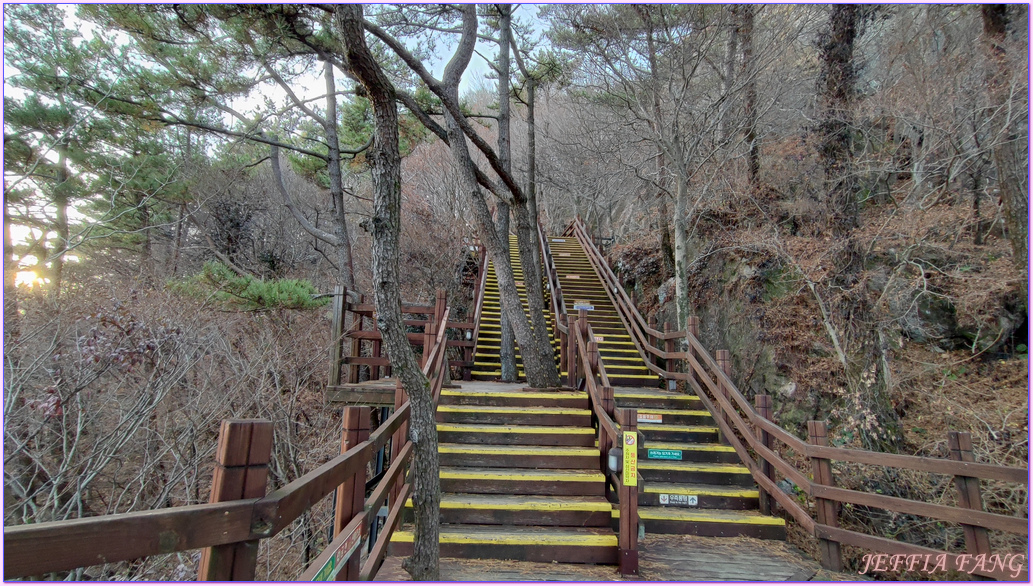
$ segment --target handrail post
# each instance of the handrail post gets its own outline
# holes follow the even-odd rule
[[[447,326],[447,292],[441,288],[436,291],[435,312],[435,326],[431,332],[431,345],[435,344],[438,331],[443,323]],[[441,340],[442,346],[441,351],[443,355],[442,357],[443,373],[442,386],[451,384],[451,370],[447,350],[447,335]]]
[[[688,335],[693,339],[698,340],[699,336],[699,332],[700,320],[698,316],[688,316],[686,320],[686,330]],[[687,353],[698,361],[700,358],[696,353],[690,339],[686,339],[686,349]],[[699,382],[695,371],[691,366],[691,361],[687,361],[687,371],[689,380]],[[690,387],[692,386],[690,382]]]
[[[652,334],[647,332],[647,340],[650,346],[657,347],[657,338]],[[647,321],[648,327],[653,330],[656,330],[657,323],[655,316],[650,316]],[[650,352],[647,356],[653,365],[659,366],[658,361],[659,362],[658,358]]]
[[[330,355],[330,362],[329,385],[333,386],[340,385],[343,348],[344,318],[347,291],[343,285],[335,285],[332,301],[333,306],[332,315],[331,337],[332,343]]]
[[[273,422],[258,419],[242,420],[221,421],[211,493],[209,503],[216,503],[244,499],[260,498],[265,495],[273,437]],[[202,550],[198,573],[198,581],[255,581],[259,540],[253,540],[206,548]]]
[[[567,353],[567,359],[566,363],[568,375],[567,380],[567,386],[573,388],[577,387],[578,362],[577,345],[578,329],[580,325],[576,319],[570,319],[573,317],[568,315],[568,330]]]
[[[364,319],[362,313],[354,312],[349,330],[357,332],[363,331],[364,323]],[[359,365],[353,363],[349,363],[347,380],[349,384],[355,384],[359,382]],[[349,356],[353,357],[357,357],[361,355],[361,338],[356,337],[352,339],[351,348]],[[359,294],[358,299],[359,304],[365,304],[365,294]],[[347,301],[345,298],[345,311],[347,307]]]
[[[958,505],[963,508],[982,511],[983,507],[980,489],[980,482],[978,478],[956,475],[953,480],[958,494]],[[949,456],[951,460],[963,462],[975,462],[970,432],[949,431],[948,436]],[[984,554],[988,556],[991,552],[988,532],[984,527],[962,524],[965,538],[967,553],[974,555]]]
[[[724,374],[730,378],[732,373],[731,356],[729,350],[716,350],[714,358],[716,363],[721,369]],[[731,394],[728,388],[723,382],[719,381],[718,388],[720,393],[731,403]],[[717,401],[715,405],[721,413],[721,417],[728,425],[731,429],[731,422],[730,417],[724,412],[724,408]],[[722,443],[729,444],[727,438],[725,438],[723,433],[719,431],[719,435]]]
[[[614,390],[612,386],[602,386],[602,395],[601,400],[603,409],[611,418],[614,417],[614,407],[615,405]]]
[[[598,343],[594,338],[588,341],[588,346],[589,372],[592,377],[599,371],[599,361],[600,357]]]
[[[819,537],[819,549],[822,568],[838,572],[843,570],[842,560],[839,542]],[[835,482],[832,473],[831,463],[830,459],[811,456],[813,481],[817,485],[834,486]],[[838,527],[835,501],[817,497],[816,501],[817,523],[831,527]],[[828,446],[826,422],[810,420],[808,424],[809,443],[820,446]]]
[[[366,468],[364,467],[337,488],[333,536],[337,537],[359,512],[363,511],[365,498]],[[350,449],[368,439],[370,435],[370,407],[344,407],[342,415],[342,430],[341,453],[345,453]],[[359,577],[359,555],[351,557],[344,568],[337,572],[337,581],[356,581]]]
[[[675,352],[674,340],[665,337],[664,344],[664,351],[669,354]],[[674,359],[668,358],[666,361],[666,370],[669,375],[677,371],[676,362]],[[676,389],[677,385],[677,381],[672,377],[668,376],[665,382],[667,390],[672,391]],[[665,335],[670,333],[673,329],[670,322],[665,322],[664,327],[664,331]]]
[[[622,477],[618,493],[620,514],[619,535],[619,569],[622,576],[637,575],[639,571],[639,564],[637,543],[638,535],[638,486],[636,469],[634,483],[625,483]],[[637,424],[637,408],[621,408],[614,411],[621,429],[621,437],[626,433],[632,433],[636,439],[630,449],[635,451],[635,461],[637,462],[638,443]],[[624,450],[629,450],[629,444],[620,437],[618,437]]]
[[[567,347],[569,343],[569,335],[558,329],[558,338],[560,342],[560,373],[568,370],[568,354]],[[561,314],[557,316],[557,324],[569,330],[569,328],[566,314]]]
[[[392,436],[391,445],[391,464],[394,464],[407,440],[408,432],[408,421],[402,423]],[[394,408],[396,413],[408,400],[402,381],[399,379],[396,383],[395,392]],[[390,502],[393,504],[401,490],[404,479],[400,476],[396,481],[390,492]]]
[[[758,415],[762,418],[770,421],[772,417],[772,400],[770,395],[755,395],[755,404]],[[762,514],[767,515],[772,514],[771,507],[771,496],[763,487],[759,487],[759,507]],[[770,433],[758,426],[755,431],[757,438],[763,446],[769,450],[773,450],[773,443]],[[773,466],[764,456],[760,456],[760,469],[762,474],[774,482],[774,477]]]

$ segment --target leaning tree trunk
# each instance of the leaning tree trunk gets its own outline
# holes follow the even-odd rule
[[[350,290],[354,289],[354,279],[353,256],[347,224],[344,197],[341,154],[338,135],[338,119],[336,105],[336,87],[332,63],[324,62],[324,80],[326,91],[326,103],[327,111],[324,121],[324,133],[327,139],[328,155],[327,162],[331,196],[335,213],[334,235],[339,239],[338,256],[340,283]]]
[[[394,87],[374,59],[367,46],[361,24],[362,8],[357,5],[339,5],[334,10],[344,42],[348,67],[364,87],[373,107],[375,123],[375,139],[367,155],[371,167],[374,191],[374,208],[370,223],[372,227],[372,265],[377,319],[392,366],[409,396],[411,407],[409,436],[414,446],[412,480],[415,521],[413,555],[403,562],[403,567],[415,580],[434,581],[439,580],[439,520],[440,498],[438,444],[433,401],[428,384],[417,363],[407,338],[402,317],[399,289],[399,242],[401,215],[401,159],[399,150],[398,117]]]
[[[467,193],[475,225],[495,267],[499,286],[502,309],[509,316],[517,343],[521,349],[522,360],[528,385],[534,387],[557,386],[559,379],[557,365],[550,345],[548,353],[536,342],[520,301],[508,255],[501,240],[509,235],[499,235],[495,229],[483,195],[478,184],[476,170],[466,142],[466,137],[459,123],[447,108],[444,115],[447,138],[463,189]],[[442,85],[444,97],[453,103],[458,103],[458,86],[463,72],[469,64],[477,38],[477,19],[475,6],[465,5],[463,9],[463,34],[455,54],[445,68]],[[510,191],[520,191],[516,187]]]

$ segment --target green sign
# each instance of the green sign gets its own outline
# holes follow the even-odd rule
[[[647,459],[674,460],[682,460],[682,450],[647,449]]]
[[[336,556],[331,556],[317,574],[313,577],[313,581],[329,581],[333,573],[334,567],[335,569]]]

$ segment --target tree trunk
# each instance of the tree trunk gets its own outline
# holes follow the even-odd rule
[[[509,315],[505,312],[501,312],[500,317],[500,373],[502,382],[517,382],[517,372],[515,354],[515,342],[512,324]],[[510,251],[509,244],[510,206],[504,202],[500,202],[497,209],[496,230],[499,235],[508,260]],[[496,264],[496,280],[499,280],[499,270]]]
[[[675,201],[674,222],[675,296],[675,300],[677,311],[677,329],[684,330],[687,322],[687,317],[691,315],[688,296],[688,270],[690,263],[694,261],[695,253],[690,241],[689,226],[689,186],[683,174],[679,174],[677,178],[677,188]]]
[[[340,148],[338,134],[338,121],[336,105],[336,88],[332,63],[324,62],[324,79],[326,90],[326,106],[327,110],[324,129],[328,146],[328,174],[335,215],[335,223],[334,234],[339,238],[338,256],[340,283],[350,290],[354,290],[354,272],[352,251],[346,218]]]
[[[374,59],[366,43],[361,23],[363,9],[358,5],[338,5],[335,9],[335,17],[344,42],[348,67],[364,87],[373,107],[375,122],[375,139],[367,155],[371,167],[374,192],[373,214],[371,218],[373,283],[378,325],[394,372],[400,379],[411,403],[409,436],[414,445],[412,480],[415,521],[413,555],[403,562],[403,568],[417,581],[435,581],[439,579],[439,521],[440,499],[438,444],[433,401],[428,384],[417,363],[407,338],[402,317],[399,287],[399,241],[401,217],[401,159],[399,150],[398,117],[394,87]]]
[[[1025,95],[1025,90],[1014,87],[1007,57],[1005,45],[1008,22],[1008,5],[982,5],[981,10],[983,23],[984,45],[987,62],[986,75],[991,105],[991,118],[992,154],[997,176],[1008,239],[1011,245],[1015,268],[1028,273],[1028,160],[1025,148],[1028,144],[1028,136],[1025,131],[1026,127],[1020,118],[1027,107],[1011,95]],[[1026,297],[1024,284],[1022,299]]]
[[[725,146],[731,139],[732,127],[729,123],[732,116],[731,111],[732,110],[730,97],[733,91],[735,76],[737,71],[736,62],[738,58],[738,51],[740,28],[740,12],[744,7],[733,5],[729,7],[731,24],[728,28],[728,37],[727,41],[724,68],[721,87],[725,101],[720,110],[718,137],[719,142]]]
[[[475,225],[495,267],[499,286],[502,310],[509,315],[517,343],[521,349],[522,360],[528,385],[534,387],[556,386],[559,380],[557,365],[550,345],[549,350],[538,347],[519,298],[508,254],[501,241],[509,235],[499,235],[495,229],[485,200],[477,181],[476,171],[467,146],[466,137],[458,122],[446,108],[444,118],[448,142],[462,187],[468,195]],[[445,97],[454,103],[458,103],[458,86],[463,72],[469,63],[477,37],[477,23],[476,8],[472,5],[463,5],[463,35],[455,54],[446,66],[443,82]]]
[[[755,8],[751,5],[744,5],[740,7],[741,22],[740,35],[743,59],[741,75],[745,77],[744,123],[745,131],[745,140],[747,147],[747,169],[750,188],[754,195],[758,195],[759,177],[759,142],[757,138],[757,73],[754,61],[753,36],[755,17]]]
[[[501,166],[509,173],[511,169],[510,95],[510,35],[511,9],[510,5],[496,5],[499,17],[499,25],[498,88],[499,111],[498,118],[498,156]],[[500,348],[501,378],[503,382],[515,382],[517,378],[513,329],[508,315],[502,314],[500,318],[501,340]],[[505,202],[500,202],[498,209],[497,229],[507,254],[510,250],[509,243],[510,206]],[[501,184],[499,189],[504,191],[505,185]]]
[[[831,9],[829,27],[819,38],[821,58],[821,70],[818,82],[819,96],[822,111],[819,126],[819,153],[825,176],[826,206],[830,215],[829,223],[833,236],[843,236],[857,226],[857,181],[853,169],[851,154],[851,135],[853,120],[855,74],[853,53],[857,30],[857,8],[853,5],[835,5]]]

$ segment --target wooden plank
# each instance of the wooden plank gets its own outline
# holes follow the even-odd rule
[[[884,552],[893,555],[902,555],[933,556],[933,560],[940,555],[946,556],[949,569],[958,569],[959,561],[968,567],[972,565],[971,554],[958,554],[929,548],[887,538],[872,536],[840,528],[831,527],[819,524],[815,526],[814,533],[816,537],[827,539],[833,539],[843,544],[854,546],[870,551]],[[973,574],[1002,580],[1029,581],[1028,567],[1024,569],[1016,576],[1011,576],[1013,571],[1006,569],[1001,571],[998,567],[997,571],[978,571]],[[960,555],[967,556],[959,560]]]
[[[819,549],[822,567],[839,573],[843,568],[840,544],[834,540],[819,537]],[[833,487],[835,482],[831,468],[831,462],[827,459],[811,457],[811,461],[814,481],[811,491],[820,486]],[[816,501],[816,514],[818,524],[834,527],[838,526],[838,517],[834,501],[818,497]],[[808,428],[809,442],[816,445],[827,445],[827,430],[825,422],[808,420]]]
[[[394,389],[366,389],[329,389],[326,395],[326,401],[333,403],[344,403],[352,405],[385,406],[393,406],[394,402]]]
[[[1028,519],[1009,516],[919,501],[834,487],[820,486],[816,484],[810,488],[813,496],[845,503],[878,508],[886,510],[928,517],[939,520],[964,524],[977,527],[1004,531],[1024,535],[1029,530]]]
[[[271,493],[256,503],[256,520],[253,535],[257,538],[272,537],[299,517],[307,510],[332,492],[350,476],[364,469],[375,451],[371,442],[367,441],[350,450],[346,454],[338,456],[287,485]]]
[[[262,420],[223,420],[221,425],[210,499],[210,503],[258,498],[265,494],[272,443],[273,429],[271,421]],[[256,572],[258,542],[254,539],[236,543],[205,548],[201,554],[198,573],[198,581],[253,580]]]
[[[803,454],[809,457],[821,457],[846,462],[870,464],[936,473],[953,476],[957,475],[1012,482],[1029,487],[1029,473],[1028,468],[1006,467],[973,462],[955,461],[944,459],[874,452],[844,448],[813,446],[807,446]]]
[[[971,512],[970,514],[983,513],[983,509],[979,479],[965,476],[955,476],[954,482],[958,495],[958,504]],[[982,554],[989,555],[991,551],[987,525],[978,526],[970,521],[962,525],[965,537],[967,551],[974,555]],[[949,457],[955,461],[973,462],[974,458],[970,433],[948,432]],[[1026,533],[1028,540],[1028,519],[1021,519],[1022,523],[1015,525],[1019,528],[1012,532]],[[995,524],[992,528],[1001,528]]]
[[[220,503],[185,506],[156,510],[8,527],[4,528],[4,580],[85,567],[238,542],[249,538],[253,508],[258,498]]]

